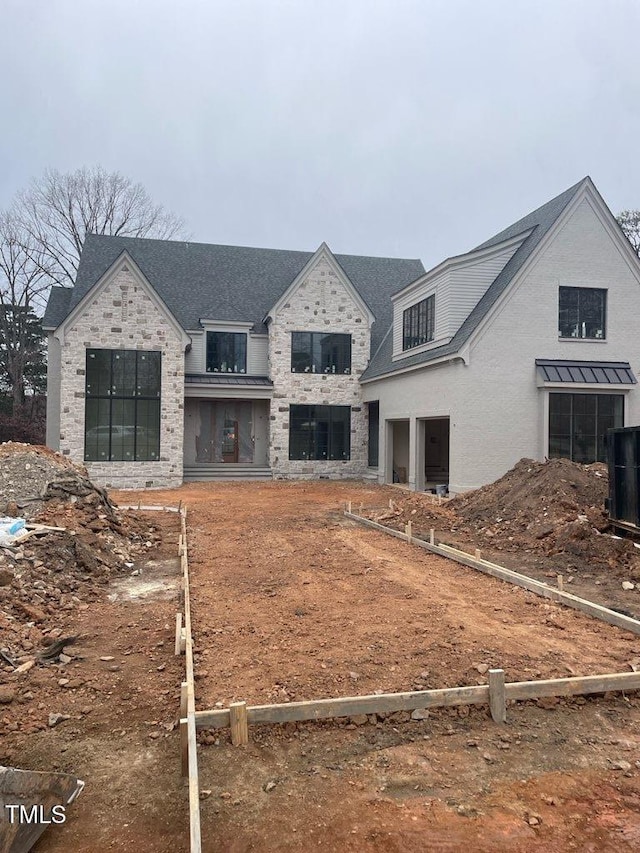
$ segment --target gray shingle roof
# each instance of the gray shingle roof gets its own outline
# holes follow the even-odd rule
[[[69,307],[72,293],[72,289],[55,286],[51,289],[43,320],[43,326],[45,329],[50,328],[55,328],[62,322],[69,312]]]
[[[136,238],[88,235],[85,241],[75,285],[67,311],[71,311],[123,252],[127,251],[185,330],[199,329],[201,319],[253,322],[257,331],[264,331],[263,319],[312,256],[312,252],[252,248]],[[372,352],[391,321],[390,294],[414,280],[425,272],[420,260],[393,259],[336,254],[336,259],[376,318],[373,331]]]
[[[391,329],[388,330],[378,350],[373,356],[369,366],[362,376],[362,380],[368,380],[388,374],[393,371],[428,363],[437,359],[457,353],[465,343],[552,227],[570,202],[590,178],[586,177],[556,197],[470,251],[473,252],[496,245],[518,235],[533,229],[467,317],[449,343],[425,352],[403,358],[395,363],[392,359],[393,343]]]

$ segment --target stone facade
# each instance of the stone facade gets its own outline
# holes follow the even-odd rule
[[[99,484],[116,488],[172,487],[182,484],[184,413],[184,345],[181,333],[143,283],[124,263],[112,275],[106,285],[98,287],[80,315],[55,334],[61,339],[59,451],[76,462],[83,463],[84,447],[86,350],[91,348],[157,350],[162,352],[161,387],[160,460],[150,462],[85,462],[91,478]]]
[[[370,352],[370,333],[369,318],[353,298],[349,288],[326,257],[319,256],[315,264],[274,316],[269,328],[269,356],[270,376],[274,384],[274,394],[271,402],[269,462],[275,477],[324,477],[337,478],[362,476],[366,470],[368,432],[367,411],[362,402],[359,378],[367,366]],[[315,460],[289,460],[289,408],[290,404],[351,405],[351,459],[343,461]],[[350,375],[295,373],[291,372],[291,333],[295,331],[347,333],[352,335],[352,366]]]

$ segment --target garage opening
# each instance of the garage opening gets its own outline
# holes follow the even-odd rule
[[[422,470],[424,481],[422,488],[427,491],[448,491],[449,475],[450,418],[446,417],[440,418],[426,419],[421,422],[424,435],[422,443],[424,460]]]

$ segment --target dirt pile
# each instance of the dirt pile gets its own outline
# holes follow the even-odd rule
[[[488,528],[495,524],[501,525],[501,531],[511,527],[515,529],[524,528],[536,535],[552,529],[554,525],[564,523],[590,511],[594,521],[604,528],[606,524],[604,501],[608,491],[607,469],[603,464],[581,465],[566,459],[554,459],[543,463],[525,458],[521,460],[499,480],[472,492],[460,496],[451,501],[451,506],[461,518],[477,527]]]
[[[92,483],[82,467],[74,465],[46,448],[15,444],[0,445],[0,513],[28,518],[30,522],[60,529],[32,531],[28,537],[9,546],[0,546],[0,647],[10,659],[17,662],[40,644],[55,638],[56,619],[60,612],[86,608],[87,603],[102,595],[102,587],[114,575],[132,572],[138,558],[158,541],[159,534],[141,514],[120,511],[109,499],[105,491]]]
[[[608,491],[607,467],[601,464],[583,465],[564,459],[554,459],[542,463],[523,458],[499,480],[471,493],[455,498],[449,505],[462,522],[480,536],[491,541],[492,546],[499,550],[527,550],[564,558],[568,569],[587,566],[604,567],[623,572],[633,578],[640,577],[640,554],[631,541],[612,536],[604,504]]]
[[[594,569],[610,571],[632,581],[640,580],[640,551],[631,541],[612,535],[603,503],[608,492],[607,468],[603,464],[582,465],[562,458],[544,462],[522,459],[500,479],[493,483],[438,505],[430,495],[399,493],[391,509],[365,513],[376,520],[393,527],[402,528],[410,519],[415,533],[426,533],[433,527],[444,541],[467,540],[484,549],[536,555],[550,560],[549,568],[562,572],[585,571]]]
[[[8,442],[0,445],[0,514],[18,516],[28,519],[35,519],[50,500],[58,498],[65,501],[97,495],[105,509],[111,512],[113,508],[105,492],[90,481],[86,469],[71,462],[63,456],[41,446]]]

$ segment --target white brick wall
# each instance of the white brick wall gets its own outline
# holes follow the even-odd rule
[[[412,422],[412,434],[416,436],[415,418],[450,417],[450,489],[455,492],[476,488],[499,478],[521,457],[543,459],[547,426],[544,419],[544,399],[547,391],[536,386],[535,358],[607,361],[629,361],[637,377],[640,373],[640,337],[637,326],[640,313],[640,283],[587,199],[580,204],[523,279],[505,295],[484,330],[471,346],[469,364],[456,361],[364,385],[364,400],[380,400],[380,462],[381,478],[385,455],[385,420],[408,417]],[[607,288],[607,332],[605,340],[558,339],[558,287],[562,286]],[[640,391],[637,386],[625,396],[625,425],[640,424]],[[411,470],[408,476],[415,485],[417,471]],[[616,388],[598,388],[610,392]]]
[[[270,465],[276,477],[310,477],[327,476],[333,478],[362,476],[366,468],[367,456],[367,412],[361,400],[361,391],[358,380],[368,363],[370,348],[370,330],[367,317],[358,306],[345,286],[326,259],[320,257],[315,265],[277,313],[269,328],[269,351],[270,375],[274,383],[270,420]],[[351,405],[351,459],[347,461],[309,461],[289,460],[289,404]],[[294,330],[352,334],[352,367],[350,375],[291,373],[291,334]]]
[[[75,461],[82,463],[84,454],[86,350],[90,348],[160,350],[162,354],[162,390],[160,440],[160,460],[155,462],[85,462],[92,480],[100,484],[117,488],[138,488],[180,485],[182,480],[184,415],[184,348],[179,332],[133,273],[124,267],[115,273],[106,286],[99,288],[84,310],[65,331],[61,351],[61,376],[60,451]]]

